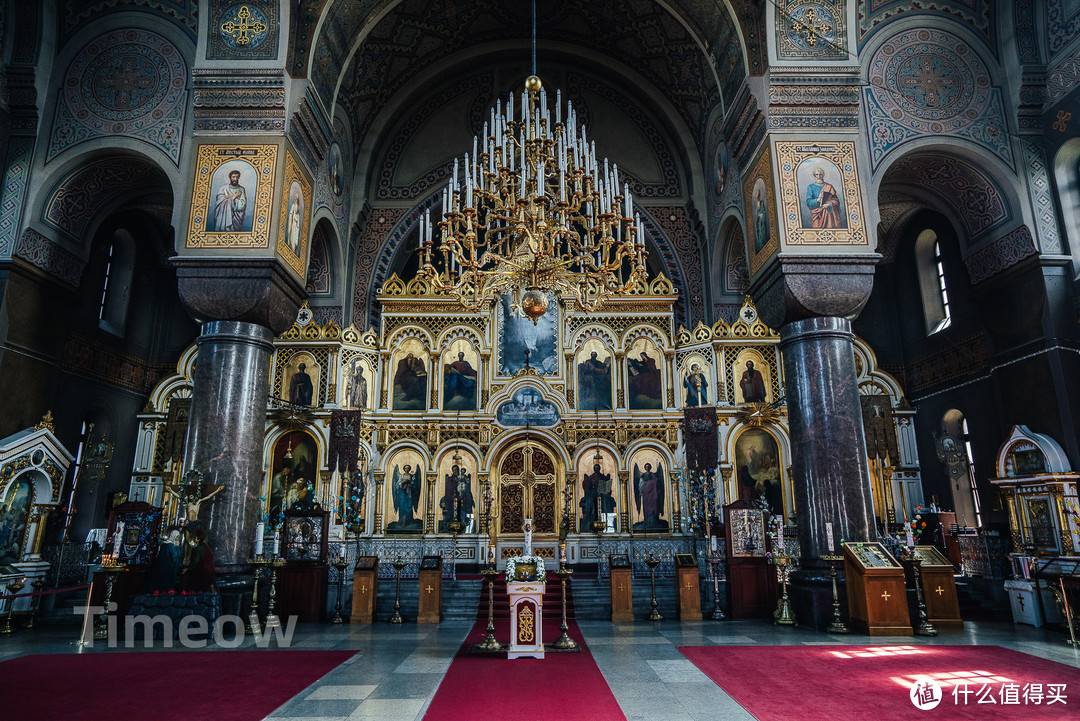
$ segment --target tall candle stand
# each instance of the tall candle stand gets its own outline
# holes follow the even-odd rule
[[[832,621],[826,630],[830,633],[841,634],[845,634],[850,633],[850,629],[843,621],[841,617],[837,581],[837,571],[836,564],[842,560],[843,556],[836,554],[827,554],[820,557],[824,560],[829,563],[832,586],[833,608],[833,616]]]
[[[714,553],[710,547],[707,557],[707,562],[709,567],[714,596],[714,607],[710,619],[720,621],[728,619],[721,608],[721,603],[719,593],[719,575],[718,571],[722,560],[718,553]]]
[[[396,585],[394,607],[394,611],[388,622],[392,624],[401,624],[404,620],[400,613],[400,590],[401,570],[405,567],[406,562],[401,560],[400,555],[392,564],[396,573]]]
[[[106,574],[106,586],[102,612],[95,621],[94,634],[94,640],[106,640],[108,636],[108,619],[114,583],[118,574],[126,569],[125,565],[112,561],[111,557],[105,557],[106,561],[101,567],[101,571]]]
[[[488,621],[486,630],[487,634],[483,642],[479,645],[479,649],[485,651],[498,651],[502,649],[502,644],[498,642],[494,635],[493,612],[493,606],[494,602],[493,593],[495,578],[499,575],[500,571],[495,568],[481,570],[481,574],[487,579],[488,585]]]
[[[916,591],[919,621],[915,629],[915,633],[922,636],[934,636],[938,635],[938,631],[928,620],[923,594],[921,579],[921,560],[917,558],[913,558],[911,562],[913,568],[914,582]]]
[[[602,537],[607,525],[599,517],[591,523],[591,530],[596,534],[597,540],[597,581],[598,585],[602,583],[601,576],[601,566],[604,561],[605,557],[602,547]]]
[[[664,616],[658,611],[658,605],[655,590],[655,568],[662,560],[651,551],[643,560],[650,570],[651,584],[651,609],[646,620],[655,621],[659,621],[664,620]]]
[[[778,579],[782,585],[782,594],[777,608],[774,612],[774,624],[781,625],[796,625],[796,619],[790,601],[788,593],[788,582],[790,571],[789,558],[785,556],[777,557],[774,553],[774,557],[777,568]]]
[[[344,570],[348,565],[348,561],[346,557],[340,556],[332,564],[338,571],[336,600],[334,610],[334,614],[330,620],[330,624],[339,624],[343,623],[343,618],[341,614],[343,586],[344,582]]]
[[[46,584],[44,579],[39,577],[31,585],[34,594],[32,598],[31,614],[29,622],[25,628],[30,629],[35,628],[36,617],[40,607],[42,596],[40,595],[42,590]]]
[[[26,578],[12,580],[8,582],[6,590],[11,596],[8,602],[6,618],[4,625],[0,630],[0,633],[9,634],[13,632],[12,623],[12,618],[14,606],[18,592],[25,586]]]
[[[275,558],[268,561],[271,572],[268,602],[268,610],[265,623],[265,629],[268,631],[273,628],[280,628],[281,624],[280,619],[275,611],[276,597],[277,592],[276,587],[277,571],[287,563],[284,558]]]
[[[567,577],[573,573],[573,569],[559,568],[553,572],[560,577],[561,583],[561,599],[562,619],[560,628],[562,633],[559,638],[552,644],[553,648],[560,650],[574,650],[579,646],[567,633],[568,628],[566,612],[566,585]]]
[[[262,567],[270,563],[270,559],[260,555],[248,559],[248,563],[254,566],[254,580],[250,611],[248,621],[248,631],[254,635],[261,634],[261,625],[258,613],[258,588],[260,575],[262,571]]]

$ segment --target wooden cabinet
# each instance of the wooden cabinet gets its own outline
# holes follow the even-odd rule
[[[675,554],[678,612],[679,619],[685,621],[700,621],[702,618],[700,600],[700,591],[698,565],[695,557],[690,554]]]
[[[634,622],[632,595],[632,568],[628,557],[624,555],[611,556],[610,564],[611,572],[610,582],[611,610],[611,622]]]
[[[920,574],[922,581],[924,602],[929,623],[939,628],[963,628],[964,624],[960,614],[953,566],[936,546],[915,546],[914,554],[921,562]],[[914,584],[913,573],[909,569],[909,581]]]
[[[378,556],[363,556],[358,559],[353,572],[353,586],[352,609],[350,623],[373,623],[375,618],[377,586],[378,582]]]
[[[755,618],[771,618],[777,604],[776,577],[775,570],[766,563],[765,516],[759,505],[748,501],[737,501],[724,507],[724,525],[726,540],[725,552],[728,568],[728,591],[730,598],[731,615],[732,619]]]
[[[887,635],[902,636],[913,636],[908,609],[904,570],[882,545],[876,542],[860,543],[851,542],[843,544],[843,550],[850,622],[856,631],[873,636]]]
[[[441,614],[441,589],[442,567],[443,560],[441,556],[435,555],[422,557],[419,572],[419,607],[417,623],[439,623]]]
[[[324,618],[326,605],[328,565],[324,563],[296,563],[286,565],[278,571],[278,592],[280,601],[277,607],[278,615],[283,619],[295,614],[298,621],[304,623],[320,622]]]

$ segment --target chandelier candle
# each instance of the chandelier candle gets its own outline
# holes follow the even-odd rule
[[[627,182],[620,187],[619,167],[604,159],[602,165],[597,162],[595,143],[588,140],[584,126],[579,127],[572,103],[567,102],[564,123],[561,92],[557,93],[554,120],[549,111],[546,92],[536,75],[528,77],[517,117],[513,94],[508,98],[505,114],[500,100],[463,162],[455,160],[448,186],[441,192],[441,221],[426,211],[419,224],[420,275],[436,290],[452,296],[473,312],[505,293],[512,293],[512,305],[535,322],[547,311],[549,294],[572,297],[582,311],[596,310],[609,298],[635,293],[647,283],[645,235],[640,213],[635,213]]]

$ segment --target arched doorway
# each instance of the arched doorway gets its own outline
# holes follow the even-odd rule
[[[498,517],[496,521],[496,547],[500,559],[520,554],[523,548],[525,518],[533,518],[533,552],[545,558],[555,558],[558,544],[558,526],[562,511],[560,492],[564,485],[565,470],[561,461],[553,449],[534,439],[524,438],[508,447],[495,464],[498,505]]]

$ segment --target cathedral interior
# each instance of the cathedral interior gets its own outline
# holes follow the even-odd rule
[[[86,718],[129,718],[107,679],[56,697],[34,660],[98,643],[120,674],[134,616],[209,622],[211,648],[228,649],[215,619],[236,618],[241,637],[287,628],[309,652],[294,679],[245,706],[229,688],[176,718],[403,718],[520,717],[490,686],[523,684],[502,667],[531,662],[537,689],[577,683],[544,718],[784,718],[741,669],[775,664],[779,690],[805,692],[784,645],[844,644],[866,672],[886,654],[961,653],[937,669],[994,668],[993,694],[1021,682],[1026,713],[1054,713],[1042,691],[1080,668],[1080,263],[1080,130],[1080,0],[506,0],[25,0],[0,4],[0,680],[11,681],[0,700],[25,718],[59,718],[62,703],[85,703]],[[887,719],[930,702],[959,706],[961,684],[916,664],[893,673]],[[284,662],[239,661],[257,686]],[[133,685],[127,692],[153,705],[157,687]],[[864,699],[839,695],[831,702],[862,713]],[[415,673],[407,690],[383,678]]]

